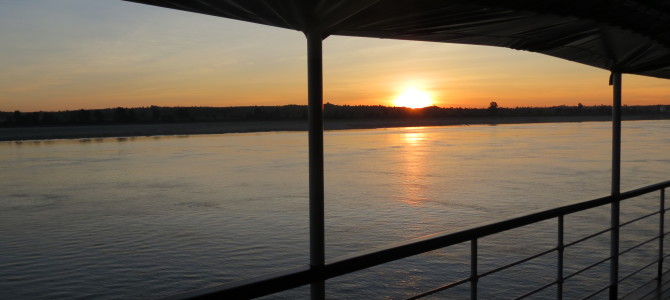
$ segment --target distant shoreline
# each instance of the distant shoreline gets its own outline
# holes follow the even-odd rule
[[[71,126],[37,127],[0,127],[0,141],[13,141],[92,138],[185,135],[240,133],[290,131],[307,131],[307,121],[231,121],[229,122],[188,123],[143,124],[101,125]],[[612,117],[604,115],[589,115],[585,116],[570,116],[488,117],[437,119],[396,119],[346,120],[326,120],[324,126],[326,130],[366,129],[408,127],[465,125],[486,125],[509,124],[578,122],[610,121]],[[666,116],[640,115],[624,115],[622,119],[626,121],[637,120],[659,120],[670,119]]]

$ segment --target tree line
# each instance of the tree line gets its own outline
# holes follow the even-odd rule
[[[212,122],[239,121],[259,121],[304,120],[308,118],[307,105],[284,105],[278,106],[200,107],[161,107],[155,106],[135,108],[83,109],[52,112],[4,112],[0,111],[0,126],[6,127],[25,126],[54,126],[110,124]],[[611,114],[612,107],[604,105],[586,106],[579,104],[574,106],[528,107],[516,107],[512,108],[500,107],[497,102],[491,102],[488,108],[472,108],[452,107],[446,108],[434,106],[415,109],[399,107],[360,105],[336,105],[328,103],[324,105],[324,117],[331,120],[356,119],[429,119],[452,118],[511,117],[570,116],[590,116]],[[630,115],[643,115],[670,118],[670,105],[648,105],[646,106],[622,106],[622,113]]]

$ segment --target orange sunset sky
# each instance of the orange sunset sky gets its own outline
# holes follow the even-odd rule
[[[0,111],[39,111],[150,106],[224,106],[306,104],[306,51],[304,34],[299,32],[115,0],[100,1],[80,0],[0,0]],[[495,100],[501,107],[611,104],[611,89],[608,85],[609,72],[547,56],[504,48],[331,36],[324,41],[324,101],[342,105],[395,105],[395,100],[408,89],[428,94],[433,104],[442,107],[486,107]],[[670,104],[670,80],[624,75],[624,105]]]

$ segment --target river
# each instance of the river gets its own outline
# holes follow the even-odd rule
[[[0,205],[0,291],[5,299],[139,299],[160,297],[308,264],[308,214],[307,139],[306,132],[267,132],[263,133],[0,142],[0,179],[2,190]],[[326,227],[326,254],[328,259],[437,232],[452,231],[541,209],[609,195],[611,124],[602,122],[535,124],[427,127],[329,131],[325,133]],[[400,298],[469,275],[469,245],[461,245],[328,281],[328,298]],[[622,191],[670,179],[670,120],[654,121],[628,121],[623,123]],[[540,224],[481,240],[480,268],[491,269],[516,255],[555,245],[554,224]],[[504,274],[481,280],[481,297],[504,299],[533,282],[552,279],[556,271],[542,271],[540,267],[555,264],[555,254],[514,273],[529,274],[530,280],[508,281]],[[608,206],[566,219],[566,240],[574,239],[607,226]],[[607,252],[601,248],[606,241],[596,242],[566,256],[577,265],[594,258],[583,253]],[[569,294],[578,295],[592,290],[587,273],[586,279],[565,283]],[[303,298],[308,289],[303,288],[270,298]],[[646,204],[622,204],[623,212],[643,210]],[[657,225],[650,221],[632,233],[632,238]],[[457,289],[445,298],[467,298],[468,292]],[[590,220],[598,220],[604,223],[590,226]]]

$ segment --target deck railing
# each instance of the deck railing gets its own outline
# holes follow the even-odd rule
[[[309,284],[322,286],[325,280],[386,263],[462,243],[470,243],[470,276],[432,289],[408,298],[417,299],[469,283],[471,299],[478,299],[478,283],[480,279],[529,261],[553,253],[557,254],[556,270],[546,272],[556,272],[555,280],[548,282],[517,298],[522,299],[534,295],[551,287],[555,287],[557,299],[563,299],[564,291],[563,287],[564,281],[613,260],[612,255],[565,275],[564,261],[566,249],[612,231],[611,227],[591,234],[569,243],[564,243],[564,216],[630,199],[655,192],[659,192],[659,205],[657,210],[618,225],[618,228],[658,215],[659,225],[658,233],[653,237],[629,248],[613,252],[621,255],[654,242],[658,242],[658,252],[653,261],[628,274],[619,277],[616,285],[649,268],[656,267],[655,277],[648,281],[657,281],[660,285],[663,275],[663,262],[668,255],[664,255],[665,221],[665,189],[670,187],[670,180],[619,194],[536,212],[464,230],[442,234],[437,234],[340,258],[328,263],[322,268],[311,268],[307,266],[211,288],[174,296],[173,299],[246,299],[268,295]],[[483,272],[478,268],[478,240],[484,237],[544,221],[556,218],[557,227],[556,246],[536,254],[494,269]],[[590,299],[605,292],[611,288],[611,282],[582,299]],[[615,246],[619,249],[620,242]],[[602,274],[606,278],[609,274]]]

